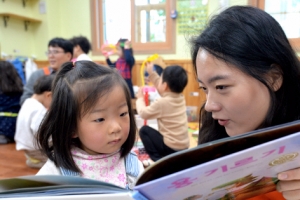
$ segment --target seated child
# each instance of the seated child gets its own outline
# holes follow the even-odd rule
[[[4,144],[12,142],[15,134],[16,120],[18,113],[20,109],[19,101],[22,94],[23,89],[23,85],[22,80],[14,66],[9,62],[0,60],[0,144]]]
[[[49,158],[45,165],[41,168],[37,175],[51,175],[78,176],[102,181],[111,183],[127,189],[132,189],[138,177],[144,170],[143,166],[135,154],[131,152],[135,141],[136,133],[136,126],[134,116],[132,109],[130,92],[125,81],[117,70],[102,66],[90,61],[77,61],[73,66],[72,62],[65,63],[57,74],[53,84],[53,98],[52,103],[56,106],[51,106],[38,131],[37,137],[40,146]],[[53,143],[48,142],[52,138]]]
[[[149,62],[146,67],[150,80],[154,85],[161,97],[148,106],[145,105],[142,86],[138,91],[136,105],[137,113],[144,119],[157,119],[158,125],[158,131],[148,126],[144,126],[139,130],[139,134],[146,150],[152,160],[156,161],[163,157],[178,151],[189,148],[188,123],[187,124],[186,106],[185,99],[182,92],[187,84],[188,79],[186,71],[181,66],[170,66],[165,68],[160,77],[153,69],[153,63]],[[150,159],[148,163],[144,161],[144,166],[148,166]]]
[[[26,159],[26,164],[30,167],[37,168],[41,168],[48,158],[39,150],[36,144],[36,134],[41,122],[46,114],[47,110],[50,106],[52,97],[51,86],[55,75],[44,75],[37,80],[34,86],[34,94],[23,103],[19,112],[17,119],[16,129],[16,133],[14,138],[16,143],[16,150],[24,150]]]

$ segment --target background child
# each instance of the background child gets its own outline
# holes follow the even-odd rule
[[[153,63],[147,63],[147,72],[148,72],[150,81],[154,84],[161,97],[148,106],[145,105],[142,86],[139,90],[136,103],[137,113],[144,119],[157,119],[159,132],[156,130],[148,126],[144,126],[140,129],[139,134],[146,150],[152,160],[156,161],[165,156],[180,150],[187,149],[189,146],[188,128],[186,110],[186,105],[184,96],[181,94],[187,84],[187,73],[181,66],[170,66],[165,68],[160,77],[153,69]],[[148,162],[144,162],[144,166],[148,166]]]
[[[108,182],[126,188],[132,188],[138,175],[144,170],[136,155],[130,152],[134,144],[136,135],[136,126],[133,112],[131,106],[131,99],[126,83],[119,73],[112,69],[98,65],[90,61],[77,61],[74,65],[70,62],[64,64],[58,73],[53,83],[53,96],[52,105],[41,126],[38,132],[38,140],[41,147],[47,155],[49,159],[37,174],[70,175],[74,175]],[[53,144],[48,143],[52,137]]]
[[[78,36],[70,39],[70,42],[74,45],[73,50],[73,57],[72,61],[88,60],[91,61],[91,58],[87,55],[92,48],[91,49],[91,45],[89,41],[86,37],[82,36]]]
[[[20,107],[19,103],[21,95],[22,95],[23,87],[22,81],[16,70],[12,64],[6,61],[0,61],[0,144],[4,144],[13,141],[14,136],[15,132],[16,120]]]
[[[105,54],[107,64],[111,67],[113,67],[117,69],[125,80],[127,84],[130,91],[131,97],[131,98],[135,98],[134,92],[133,90],[133,86],[131,78],[131,71],[135,63],[135,60],[133,56],[133,51],[131,47],[131,42],[126,39],[120,39],[117,44],[117,53],[119,57],[115,63],[112,63],[110,59],[108,54]]]
[[[38,148],[36,144],[36,134],[39,126],[47,111],[50,106],[52,98],[51,87],[54,75],[44,75],[37,80],[34,86],[34,93],[31,98],[26,99],[21,108],[17,119],[16,132],[15,136],[16,146],[16,150],[25,150],[26,164],[30,167],[37,168],[41,168],[47,159],[46,155],[42,154]]]

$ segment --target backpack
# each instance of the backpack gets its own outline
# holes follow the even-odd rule
[[[44,67],[43,69],[44,75],[50,75],[51,74],[50,71],[49,67]]]

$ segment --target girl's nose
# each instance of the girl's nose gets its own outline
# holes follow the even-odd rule
[[[112,134],[119,133],[121,131],[121,127],[119,123],[117,122],[119,121],[112,121],[110,125],[110,128],[109,133]]]
[[[208,112],[215,112],[221,110],[221,106],[216,99],[216,98],[211,95],[207,94],[209,95],[206,95],[207,100],[206,101],[205,106],[205,110]]]

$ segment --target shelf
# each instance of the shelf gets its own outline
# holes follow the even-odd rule
[[[8,19],[11,18],[20,20],[24,21],[25,30],[27,30],[28,26],[30,22],[35,23],[41,23],[42,21],[38,19],[34,18],[27,17],[25,16],[19,15],[12,13],[0,13],[0,16],[4,17],[3,18],[5,28],[7,25]]]

